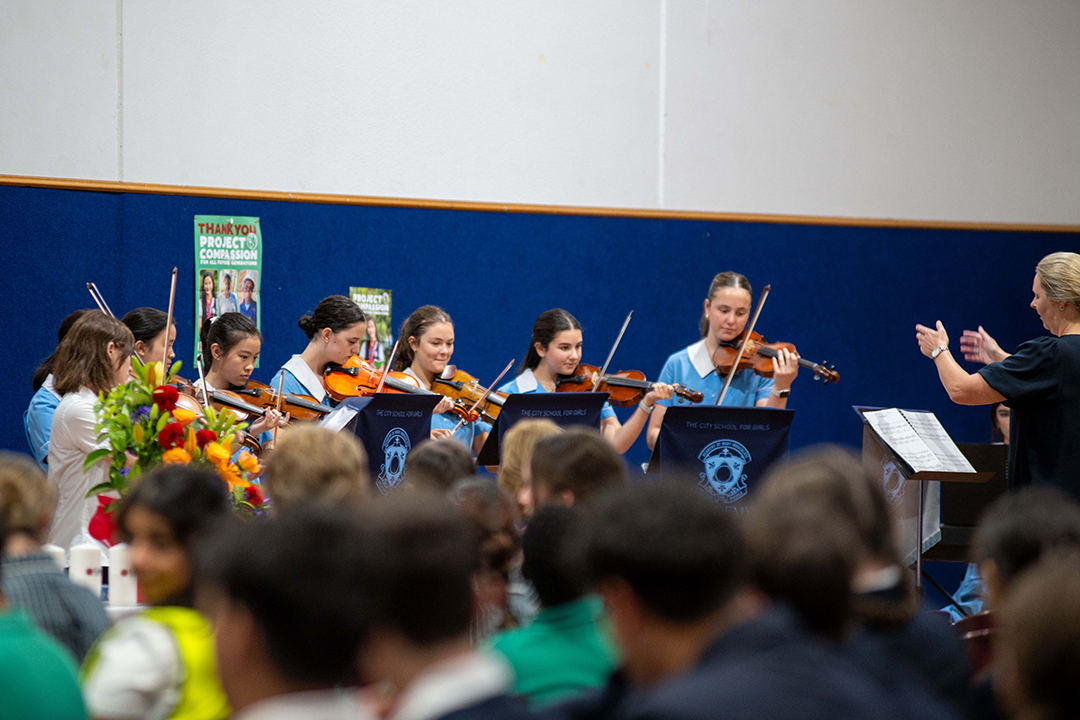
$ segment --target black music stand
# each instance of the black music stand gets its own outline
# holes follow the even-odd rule
[[[599,428],[603,406],[609,394],[594,392],[574,393],[560,392],[556,393],[530,393],[512,394],[508,396],[476,460],[477,465],[494,466],[500,464],[500,450],[502,438],[509,429],[520,420],[542,418],[551,420],[561,427],[580,426]]]

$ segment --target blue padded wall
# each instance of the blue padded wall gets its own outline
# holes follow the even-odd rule
[[[867,228],[489,213],[0,187],[0,251],[10,283],[4,289],[3,336],[8,338],[6,382],[0,388],[1,448],[26,451],[21,416],[31,396],[30,376],[37,363],[54,349],[56,328],[68,311],[91,304],[84,283],[94,280],[117,315],[144,304],[166,309],[170,268],[179,266],[176,355],[187,364],[192,355],[193,269],[192,217],[197,214],[259,216],[265,245],[261,301],[265,345],[256,378],[264,381],[306,342],[296,319],[329,293],[346,293],[350,286],[393,288],[395,326],[416,306],[434,302],[455,318],[457,349],[452,362],[483,381],[492,379],[511,358],[523,358],[535,316],[552,307],[564,307],[577,316],[585,329],[585,362],[601,364],[628,310],[636,312],[611,369],[638,369],[655,379],[667,355],[696,340],[702,301],[714,273],[732,268],[747,275],[757,291],[768,282],[773,288],[757,328],[769,340],[794,342],[805,357],[835,363],[841,383],[824,388],[804,371],[795,382],[789,406],[797,411],[792,433],[793,448],[826,441],[859,446],[861,430],[852,403],[932,409],[958,441],[986,441],[989,411],[952,405],[938,382],[932,363],[917,352],[914,323],[943,320],[955,343],[962,329],[982,324],[1008,348],[1046,331],[1028,305],[1035,262],[1048,252],[1077,249],[1076,234]],[[634,464],[648,458],[643,438],[626,456]]]

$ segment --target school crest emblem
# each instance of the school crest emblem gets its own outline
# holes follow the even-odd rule
[[[384,453],[384,461],[381,465],[376,485],[381,492],[385,493],[397,488],[402,483],[405,467],[405,459],[411,447],[411,443],[408,435],[401,427],[393,429],[386,435],[382,444],[382,449]]]
[[[698,458],[704,465],[705,471],[701,473],[699,485],[716,501],[728,504],[736,502],[747,494],[747,475],[742,471],[752,458],[746,447],[735,440],[724,439],[712,442],[701,451]]]

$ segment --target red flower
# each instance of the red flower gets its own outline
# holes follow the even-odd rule
[[[158,440],[162,447],[166,450],[183,444],[185,432],[183,425],[177,422],[173,422],[166,425],[158,435]]]
[[[256,507],[260,507],[265,501],[265,497],[259,485],[253,484],[244,489],[245,500],[253,506]]]
[[[154,403],[163,411],[171,411],[175,409],[179,393],[178,389],[171,385],[162,385],[155,388],[152,395]]]
[[[113,498],[102,496],[98,496],[99,505],[89,522],[88,533],[94,538],[110,546],[114,544],[113,538],[116,529],[113,519],[113,513],[107,512],[104,509],[115,500]]]
[[[218,436],[214,431],[207,429],[203,429],[196,432],[196,439],[199,448],[204,448],[208,443],[217,441]]]

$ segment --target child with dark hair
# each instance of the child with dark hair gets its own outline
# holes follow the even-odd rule
[[[524,533],[522,574],[534,587],[543,608],[528,627],[505,631],[492,639],[491,646],[507,658],[514,670],[515,677],[514,694],[527,697],[534,709],[563,700],[586,689],[601,687],[616,666],[616,651],[608,634],[600,598],[589,594],[589,583],[580,546],[584,533],[584,524],[577,510],[559,505],[549,505],[538,509]]]
[[[84,695],[91,717],[126,719],[153,717],[226,718],[231,714],[218,678],[210,624],[193,607],[195,554],[198,547],[212,532],[234,519],[225,483],[214,473],[185,466],[166,466],[141,478],[121,501],[116,523],[123,539],[130,545],[131,563],[149,609],[120,623],[100,638],[83,663]]]
[[[444,500],[421,493],[391,495],[381,499],[365,513],[362,570],[364,597],[372,612],[372,628],[360,652],[362,678],[369,683],[383,683],[397,692],[387,720],[435,720],[446,717],[456,720],[514,719],[528,717],[523,704],[505,695],[512,681],[510,669],[498,657],[473,649],[469,635],[473,604],[473,576],[480,564],[477,537],[463,517]]]
[[[458,480],[476,476],[476,468],[473,458],[468,449],[454,438],[445,438],[425,440],[412,449],[406,456],[406,471],[405,480],[407,487],[426,490],[437,493],[446,493]]]
[[[176,328],[174,323],[169,328],[168,338],[165,333],[169,318],[166,313],[158,309],[147,307],[140,307],[130,311],[122,318],[122,322],[131,330],[135,340],[134,354],[144,363],[165,361],[166,371],[171,364],[175,356],[173,348],[176,336]]]
[[[213,621],[220,679],[232,709],[245,720],[280,718],[317,718],[321,720],[364,720],[359,707],[348,695],[334,689],[358,684],[357,658],[369,621],[362,601],[362,584],[358,570],[363,541],[358,520],[348,510],[311,506],[293,508],[272,521],[235,526],[206,545],[200,556],[199,603]]]
[[[542,438],[535,443],[530,463],[533,490],[532,497],[536,507],[552,502],[568,505],[586,501],[605,489],[625,484],[627,480],[626,466],[619,454],[594,430],[587,428],[571,428],[565,432]]]

